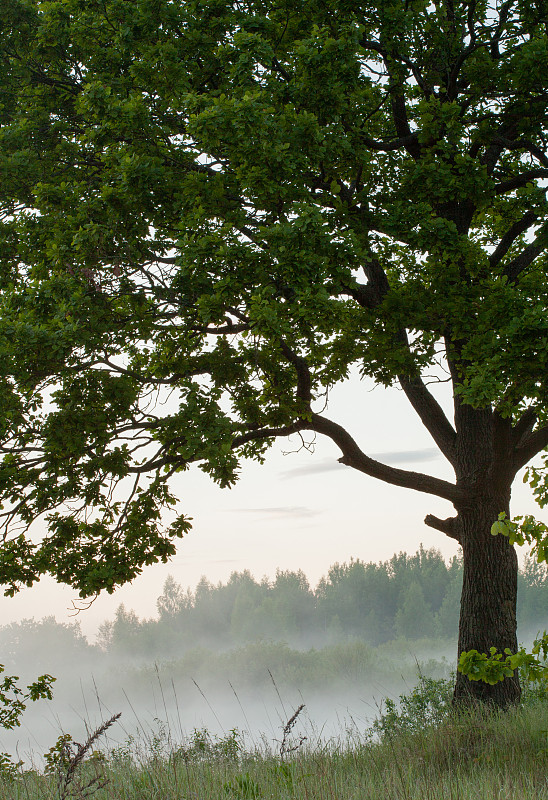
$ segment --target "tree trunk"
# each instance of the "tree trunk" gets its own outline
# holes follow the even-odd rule
[[[503,535],[492,536],[490,530],[499,513],[504,510],[509,516],[509,490],[496,497],[483,497],[472,507],[460,510],[458,516],[458,525],[463,554],[463,584],[460,613],[458,653],[474,649],[481,653],[489,653],[490,647],[495,647],[500,652],[509,647],[513,654],[517,649],[517,630],[516,613],[517,591],[517,558],[514,548]],[[519,702],[521,693],[517,671],[514,675],[492,686],[480,681],[471,681],[467,677],[458,672],[453,701],[457,704],[489,703],[503,708]]]

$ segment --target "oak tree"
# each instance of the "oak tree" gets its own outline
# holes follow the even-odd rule
[[[0,311],[1,494],[4,542],[0,551],[0,578],[9,594],[49,573],[87,597],[131,579],[147,564],[170,556],[190,523],[176,508],[169,526],[161,521],[166,507],[176,503],[169,487],[172,476],[196,463],[223,487],[234,484],[242,457],[260,460],[274,440],[294,434],[328,436],[340,449],[342,464],[383,481],[443,498],[456,508],[453,518],[426,517],[426,524],[459,542],[465,560],[458,651],[516,650],[516,554],[508,538],[489,532],[501,512],[509,515],[511,487],[517,472],[548,445],[547,201],[548,11],[546,0],[39,0],[3,0],[0,81],[1,306]],[[398,385],[456,475],[453,481],[380,463],[324,408],[326,392],[354,371],[387,386]],[[507,704],[520,699],[516,673],[493,686],[458,675],[454,696]],[[451,382],[455,413],[446,416],[426,378],[440,362]]]

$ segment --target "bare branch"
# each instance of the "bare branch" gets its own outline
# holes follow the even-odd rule
[[[311,377],[309,368],[306,359],[297,355],[283,340],[281,343],[281,349],[284,355],[287,359],[295,368],[297,375],[297,384],[296,397],[304,403],[308,411],[312,400],[311,387]]]
[[[127,519],[131,504],[139,488],[140,478],[138,474],[134,481],[134,483],[128,497],[125,499],[121,513],[119,515],[118,520],[113,532],[115,533],[120,531],[122,526],[123,522]]]
[[[516,472],[530,461],[535,455],[548,446],[548,424],[521,437],[521,444],[515,448],[514,453],[513,465]]]
[[[519,447],[522,442],[522,439],[532,433],[534,426],[537,421],[537,413],[529,406],[523,413],[519,420],[515,424],[513,428],[513,442],[515,447]]]
[[[455,485],[432,476],[388,466],[365,455],[351,436],[342,426],[326,418],[316,414],[312,414],[311,419],[304,422],[302,428],[326,435],[333,440],[341,450],[343,454],[339,462],[380,480],[395,485],[438,496],[455,503],[462,498],[462,492]]]
[[[275,428],[261,428],[250,431],[234,438],[231,449],[235,449],[251,441],[262,440],[270,438],[285,437],[289,436],[295,433],[299,432],[308,427],[304,421],[300,420],[289,425]]]
[[[497,247],[489,259],[491,268],[495,268],[500,262],[510,248],[515,239],[523,233],[535,223],[538,219],[538,215],[532,211],[528,211],[522,218],[512,225],[508,231],[504,234]]]
[[[402,388],[413,408],[447,460],[454,466],[456,462],[456,432],[437,401],[429,391],[420,377],[408,378],[400,374],[398,378]]]
[[[364,134],[360,134],[361,141],[368,147],[373,150],[387,152],[403,149],[407,150],[411,147],[418,146],[418,132],[413,132],[409,134],[402,136],[397,139],[385,141],[377,141],[369,137]]]
[[[500,183],[495,185],[494,190],[498,196],[525,186],[533,180],[540,179],[548,177],[548,168],[544,169],[530,170]]]
[[[534,260],[545,250],[548,245],[548,227],[546,224],[540,231],[536,239],[524,248],[520,254],[505,266],[504,270],[504,274],[508,277],[509,281],[515,281],[523,271],[529,267]]]
[[[459,534],[457,531],[457,517],[451,517],[443,520],[433,515],[428,514],[425,518],[424,521],[426,525],[442,532],[448,536],[456,540],[460,543],[461,539]]]

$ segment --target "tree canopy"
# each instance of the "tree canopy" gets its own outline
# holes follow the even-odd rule
[[[326,435],[339,446],[343,463],[378,479],[442,497],[455,505],[457,517],[425,521],[463,544],[465,569],[463,597],[471,627],[461,630],[461,644],[482,647],[482,628],[498,648],[515,641],[515,554],[503,537],[489,537],[488,526],[507,508],[515,473],[548,444],[547,200],[548,14],[545,0],[259,0],[255,2],[142,0],[4,0],[0,93],[1,306],[0,311],[0,418],[3,459],[0,474],[5,541],[0,552],[0,579],[10,594],[48,572],[88,597],[134,577],[145,564],[171,556],[190,522],[177,507],[167,528],[160,515],[176,501],[168,488],[171,477],[195,462],[223,487],[235,483],[241,458],[259,459],[278,436]],[[456,483],[387,465],[368,456],[325,407],[330,388],[354,370],[387,386],[398,383],[456,474]],[[441,364],[452,383],[456,418],[449,420],[429,389],[427,376]],[[48,534],[33,540],[31,523],[45,516]],[[499,625],[495,605],[508,617]]]

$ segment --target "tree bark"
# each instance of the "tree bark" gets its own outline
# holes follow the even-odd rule
[[[492,536],[490,530],[499,513],[504,510],[509,516],[509,488],[508,493],[479,498],[474,505],[460,511],[457,520],[463,553],[463,583],[460,612],[458,654],[474,649],[481,653],[488,653],[492,646],[502,653],[508,647],[514,654],[517,650],[517,623],[516,616],[518,564],[515,549],[503,535]],[[481,702],[504,708],[519,702],[521,693],[517,670],[514,675],[492,686],[481,681],[473,681],[458,672],[454,693],[454,704],[469,705]]]

